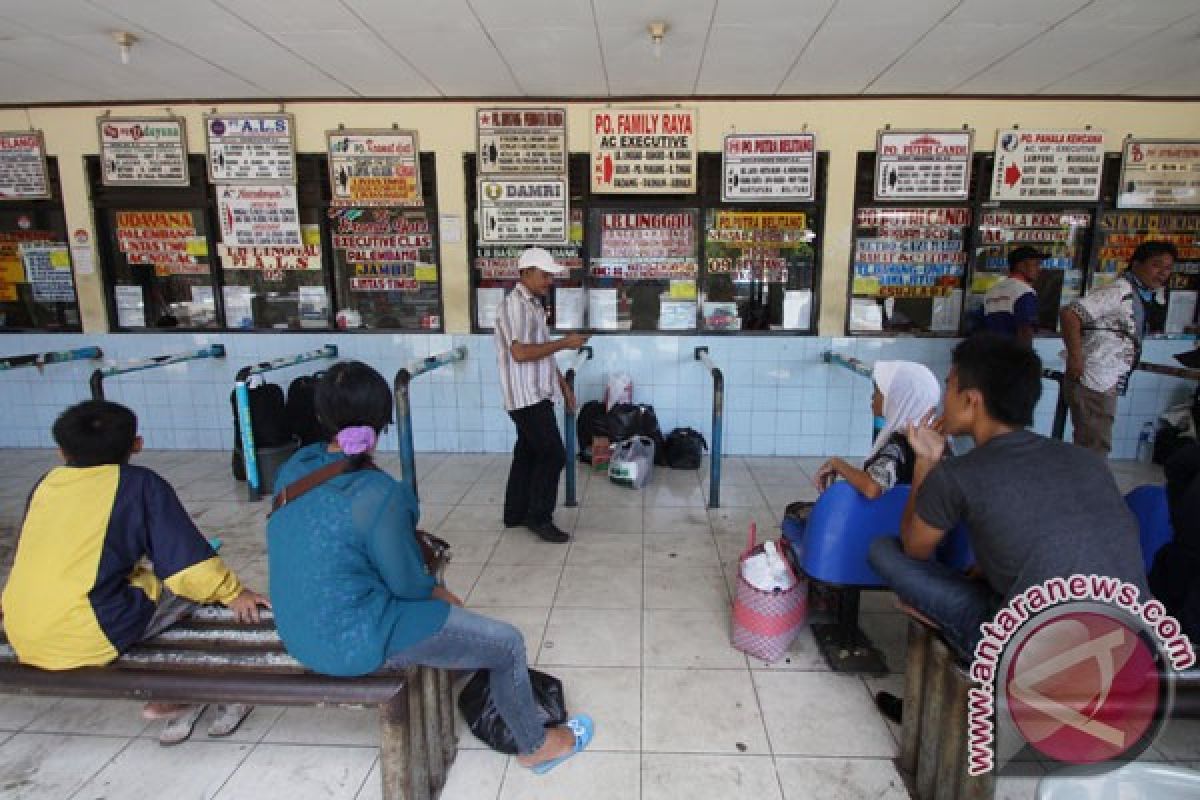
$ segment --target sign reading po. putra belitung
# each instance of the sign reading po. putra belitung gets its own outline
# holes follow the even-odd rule
[[[592,165],[591,192],[607,194],[671,194],[692,193],[696,192],[696,113],[694,109],[666,108],[640,108],[636,109],[599,109],[591,111]]]

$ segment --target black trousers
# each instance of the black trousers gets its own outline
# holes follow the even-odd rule
[[[550,399],[509,413],[516,426],[517,438],[506,489],[503,520],[506,525],[550,523],[556,503],[559,479],[566,462],[565,450]]]

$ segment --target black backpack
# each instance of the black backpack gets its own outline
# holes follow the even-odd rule
[[[664,449],[666,454],[666,464],[672,468],[679,469],[698,469],[701,465],[704,452],[708,449],[706,441],[702,434],[692,428],[675,428],[667,437]]]
[[[578,447],[582,450],[590,448],[593,437],[601,433],[597,425],[606,414],[603,402],[594,400],[584,403],[579,409],[576,422],[576,428]]]
[[[291,441],[291,433],[287,425],[286,408],[283,391],[277,384],[265,383],[248,390],[252,424],[252,431],[256,448],[281,446]],[[239,417],[237,409],[236,390],[232,390],[230,396],[230,401],[233,415],[234,449],[232,460],[232,471],[236,480],[245,480]]]
[[[321,372],[313,375],[303,375],[294,379],[288,387],[285,410],[288,426],[292,434],[299,438],[300,447],[326,440],[326,435],[317,419],[315,408],[315,391]],[[252,416],[256,413],[252,410]]]

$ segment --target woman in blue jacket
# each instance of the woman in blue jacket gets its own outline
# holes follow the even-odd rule
[[[593,724],[586,715],[570,719],[565,727],[544,728],[531,690],[523,638],[513,626],[463,609],[461,600],[434,579],[426,567],[414,534],[419,514],[414,493],[370,462],[377,438],[391,420],[392,394],[384,378],[372,368],[359,362],[340,362],[325,373],[315,390],[316,415],[333,440],[302,448],[282,468],[275,486],[287,487],[309,474],[339,460],[349,459],[348,469],[280,507],[270,518],[267,530],[271,594],[278,631],[289,653],[312,670],[330,675],[364,675],[386,666],[420,665],[451,669],[489,669],[492,698],[518,746],[518,762],[541,774],[587,746],[593,736]]]

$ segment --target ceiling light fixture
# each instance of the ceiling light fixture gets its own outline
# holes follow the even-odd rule
[[[658,21],[650,23],[647,28],[653,47],[653,52],[655,60],[661,60],[661,50],[662,42],[668,25],[665,22]]]
[[[119,45],[120,59],[122,64],[127,66],[130,62],[130,55],[132,46],[138,41],[138,37],[133,33],[126,31],[116,31],[112,33],[114,41]]]

